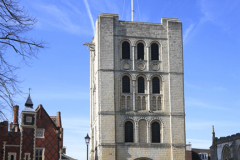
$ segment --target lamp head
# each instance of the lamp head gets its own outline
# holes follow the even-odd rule
[[[88,133],[86,137],[85,136],[85,141],[87,145],[88,145],[90,141],[90,136],[89,138]]]

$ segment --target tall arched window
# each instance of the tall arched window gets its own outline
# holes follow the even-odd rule
[[[143,43],[138,43],[137,46],[137,59],[145,60],[144,59],[144,47]]]
[[[130,80],[128,76],[124,76],[122,79],[122,92],[125,93],[130,93]]]
[[[160,143],[160,124],[157,122],[153,122],[152,125],[152,143]]]
[[[152,80],[152,93],[160,93],[160,82],[158,77],[154,77]]]
[[[129,42],[126,41],[122,43],[122,59],[130,59],[130,46]]]
[[[138,80],[138,93],[144,93],[145,88],[144,87],[144,78],[143,77],[139,77]]]
[[[125,124],[125,142],[133,142],[133,123],[129,121],[128,120]]]
[[[230,149],[228,145],[225,145],[222,151],[222,160],[230,160],[231,158],[231,153]]]
[[[151,45],[151,60],[159,60],[159,48],[158,44],[154,43]]]

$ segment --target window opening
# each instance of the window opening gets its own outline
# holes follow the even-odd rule
[[[129,121],[128,120],[125,124],[125,142],[133,142],[133,123]]]
[[[34,160],[42,160],[43,155],[42,157],[43,151],[43,149],[36,149],[35,154],[37,155],[35,157],[37,158]]]
[[[122,43],[122,59],[130,59],[130,46],[129,42],[126,42],[126,41]]]
[[[142,110],[146,110],[146,102],[145,97],[142,97]]]
[[[160,143],[160,126],[158,122],[153,122],[152,125],[152,143]]]
[[[138,80],[138,93],[144,93],[145,88],[144,87],[144,78],[143,77],[139,77]]]
[[[151,45],[151,60],[159,60],[159,49],[158,44],[154,43]]]
[[[125,93],[130,93],[130,80],[128,76],[124,76],[122,79],[122,92]]]
[[[154,77],[152,80],[152,93],[160,93],[160,87],[159,78],[158,77]]]
[[[143,60],[144,60],[144,47],[143,43],[138,43],[137,48],[137,59],[140,60],[138,59]]]
[[[127,110],[131,110],[131,105],[130,96],[128,96],[127,99]]]

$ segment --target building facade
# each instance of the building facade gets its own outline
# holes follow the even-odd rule
[[[120,21],[118,14],[100,14],[96,22],[96,31],[91,43],[84,43],[89,46],[90,54],[90,111],[91,116],[90,121],[91,135],[90,156],[92,160],[155,160],[159,159],[164,160],[185,160],[185,119],[184,96],[183,71],[182,24],[179,19],[166,18],[162,18],[160,23],[151,23]]]
[[[211,160],[211,158],[210,149],[206,149],[192,148],[190,143],[186,145],[186,160]]]
[[[212,137],[212,146],[210,147],[211,155],[211,160],[240,160],[240,133],[235,134],[230,136],[217,138],[215,135],[214,127],[213,126]]]
[[[61,113],[57,111],[57,116],[49,116],[41,104],[34,111],[32,101],[29,94],[29,96],[25,104],[25,108],[21,113],[21,118],[20,116],[21,122],[19,126],[18,119],[19,106],[15,105],[14,108],[14,116],[13,123],[10,123],[10,132],[8,129],[8,121],[1,122],[0,125],[0,159],[5,160],[58,160],[65,156],[62,153],[62,149],[64,149],[63,144],[63,130],[61,122]]]

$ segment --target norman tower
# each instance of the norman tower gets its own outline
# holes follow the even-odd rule
[[[91,134],[91,145],[90,150],[91,160],[156,160],[160,159],[169,160],[185,160],[185,120],[184,97],[183,74],[182,28],[182,24],[179,19],[165,18],[161,18],[161,23],[151,23],[120,21],[118,14],[100,14],[96,22],[96,30],[95,35],[91,43],[86,43],[90,51],[90,93],[91,97],[90,110],[91,118],[90,122]]]

